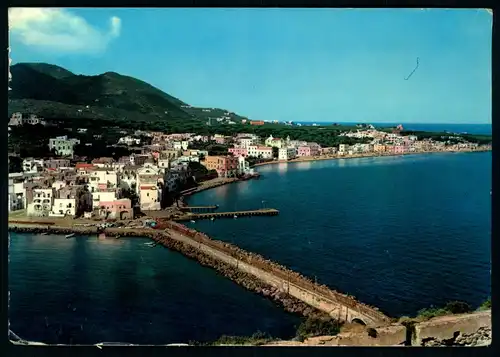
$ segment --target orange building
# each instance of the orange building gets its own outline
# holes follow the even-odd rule
[[[264,125],[264,121],[250,121],[250,125]]]
[[[209,170],[216,170],[219,177],[234,177],[237,175],[238,165],[238,158],[230,155],[226,156],[206,156],[203,165]]]

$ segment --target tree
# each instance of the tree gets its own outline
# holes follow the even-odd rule
[[[8,165],[9,173],[18,173],[23,171],[22,168],[22,160],[20,157],[16,156],[10,156],[8,159]]]
[[[139,198],[137,194],[133,188],[128,188],[130,189],[123,189],[121,190],[121,194],[122,198],[130,199],[131,201],[131,206],[133,207],[139,202]]]

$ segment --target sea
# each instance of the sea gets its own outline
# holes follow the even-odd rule
[[[361,301],[378,307],[389,316],[413,316],[422,308],[441,306],[450,301],[461,300],[476,308],[491,295],[491,152],[476,153],[442,153],[373,158],[362,158],[279,164],[259,167],[261,179],[235,183],[202,192],[189,198],[188,204],[219,205],[219,211],[252,209],[267,207],[279,209],[279,216],[227,219],[189,223],[192,227],[207,233],[214,238],[232,243],[276,261],[337,290],[354,296]],[[284,311],[266,298],[248,291],[211,270],[161,246],[152,248],[145,245],[148,240],[129,238],[100,240],[94,236],[78,236],[69,240],[61,236],[17,234],[11,233],[9,251],[9,313],[10,329],[24,339],[48,343],[94,344],[100,342],[124,342],[140,344],[186,343],[190,341],[212,341],[223,335],[250,335],[258,331],[282,338],[292,338],[301,318]]]
[[[482,135],[492,135],[492,124],[450,124],[428,123],[395,123],[369,123],[376,127],[396,127],[397,125],[402,124],[405,130],[418,131],[439,132],[460,133],[464,133]],[[320,125],[331,125],[335,123],[343,125],[353,125],[357,123],[349,122],[296,122],[302,125],[307,126],[315,124]]]

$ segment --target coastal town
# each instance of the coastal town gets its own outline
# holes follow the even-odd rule
[[[445,141],[421,140],[415,135],[402,135],[403,126],[399,126],[390,132],[377,130],[371,124],[361,128],[341,133],[345,137],[369,139],[369,143],[358,143],[353,145],[341,144],[336,147],[323,147],[317,143],[270,136],[263,138],[254,134],[240,133],[230,136],[218,134],[206,136],[189,133],[166,134],[161,132],[136,131],[120,138],[116,144],[120,146],[134,146],[137,153],[115,159],[111,157],[88,158],[75,156],[74,149],[81,141],[68,135],[51,138],[47,141],[47,147],[56,154],[52,158],[22,157],[22,172],[9,172],[8,200],[9,212],[34,217],[69,217],[119,220],[134,219],[136,212],[162,211],[168,207],[161,202],[170,194],[169,207],[185,192],[207,188],[244,179],[258,177],[255,167],[267,164],[328,159],[410,154],[451,151],[478,151],[491,150],[491,145],[481,145],[464,141],[451,143]],[[17,126],[46,125],[42,118],[15,113],[10,119],[9,128]],[[194,148],[210,142],[227,147],[227,152],[210,156],[208,151]],[[86,132],[82,127],[78,132]]]

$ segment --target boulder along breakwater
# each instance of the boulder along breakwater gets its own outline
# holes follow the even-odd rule
[[[329,317],[344,321],[350,322],[357,319],[368,325],[382,325],[390,323],[390,319],[375,308],[364,304],[347,295],[332,290],[326,286],[318,284],[296,272],[254,253],[245,251],[238,247],[221,241],[214,240],[204,234],[180,224],[168,221],[161,224],[161,229],[136,228],[128,229],[108,228],[104,230],[106,236],[119,238],[120,237],[149,238],[171,250],[176,251],[191,259],[195,260],[203,266],[209,267],[243,287],[270,299],[282,306],[286,311],[308,317],[325,318]],[[99,232],[96,227],[59,227],[50,225],[16,224],[10,223],[9,231],[23,233],[42,234],[66,234],[95,235]]]

